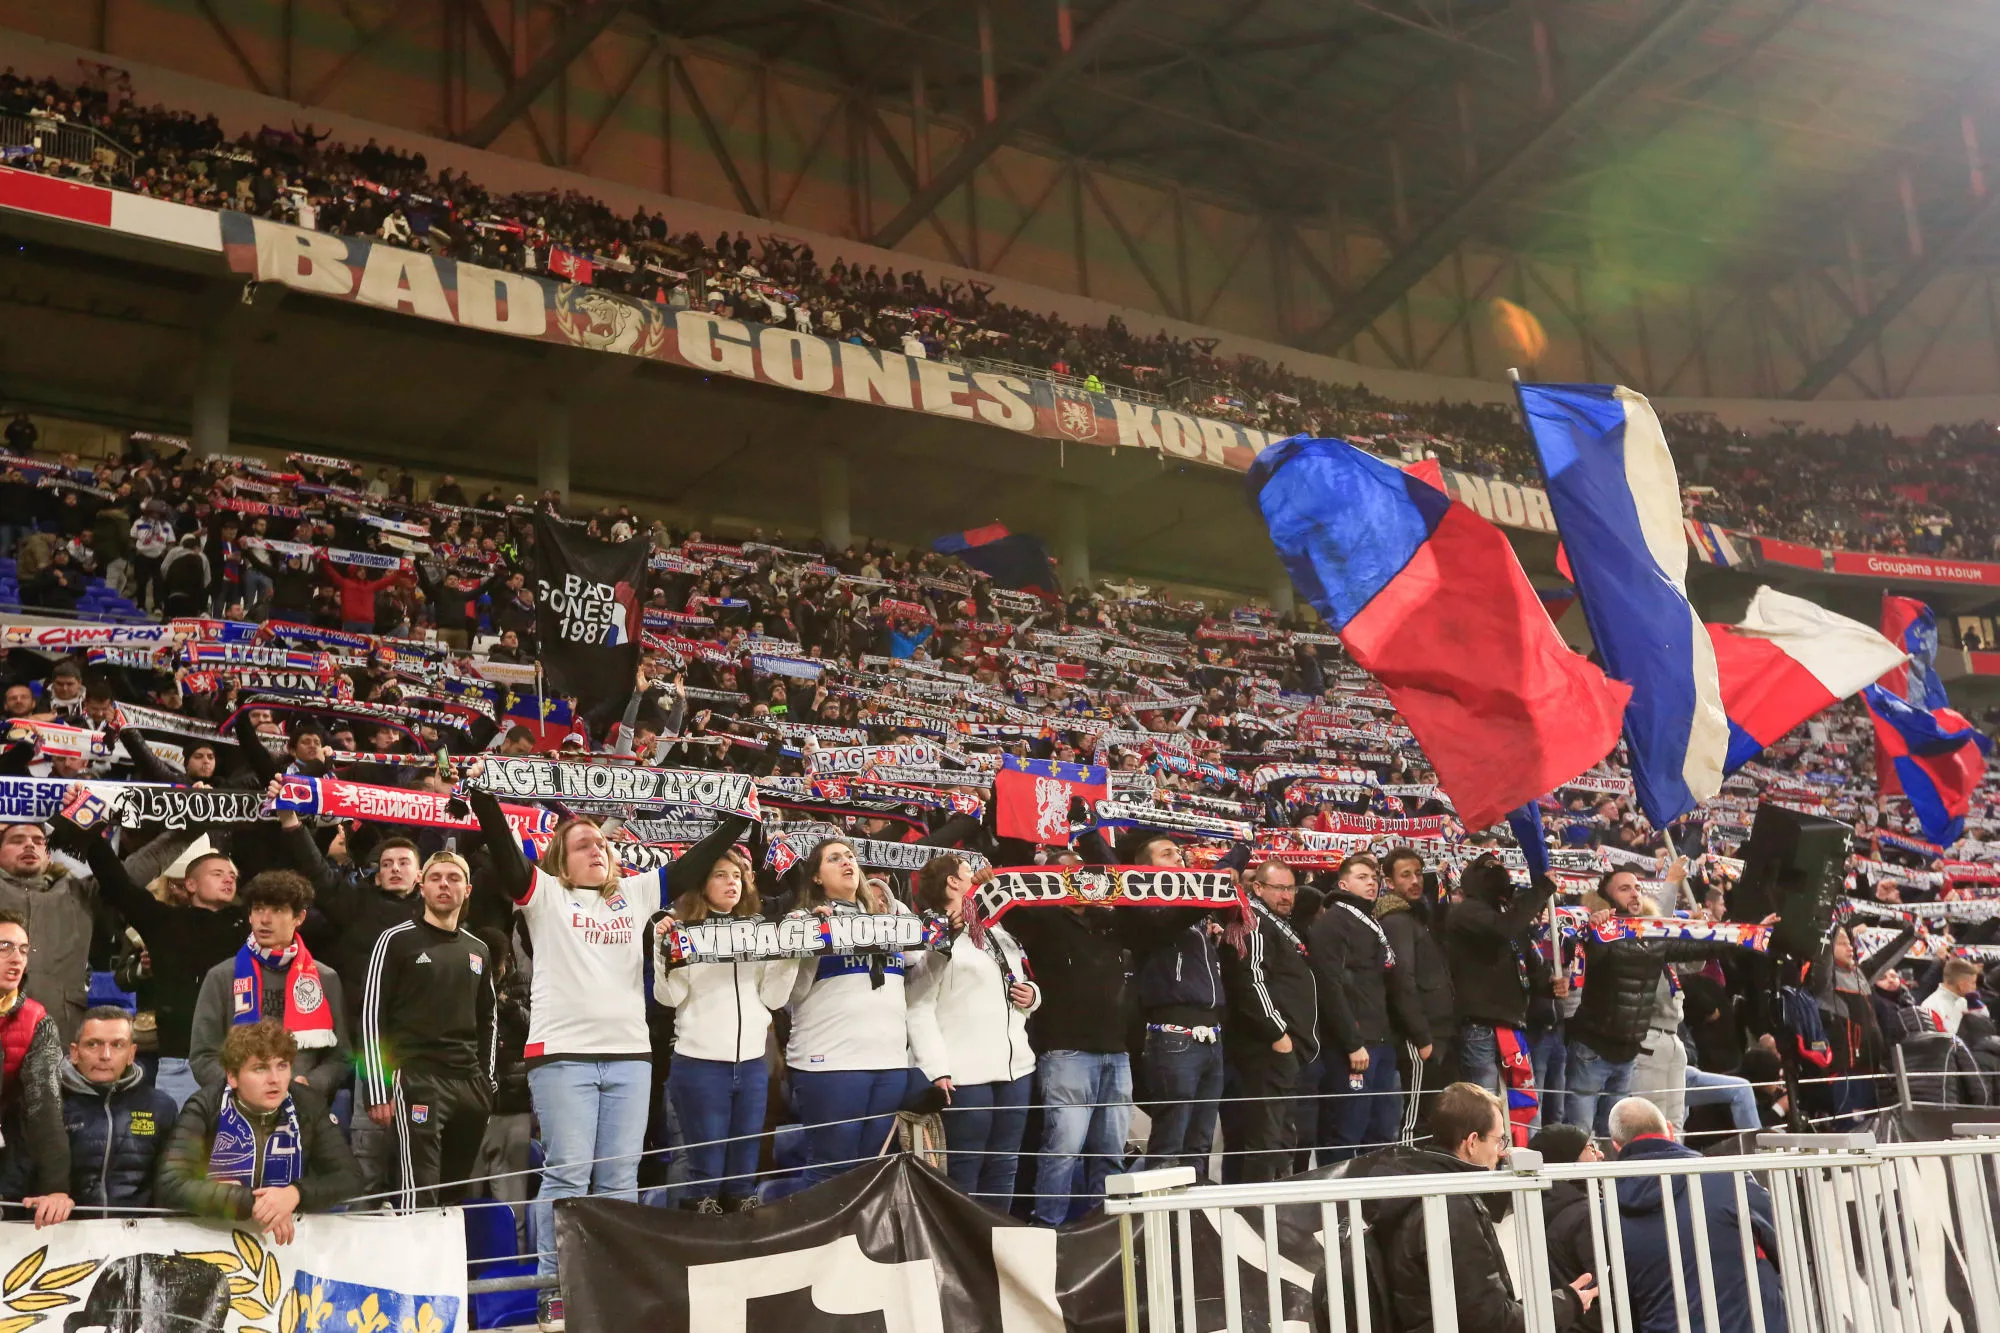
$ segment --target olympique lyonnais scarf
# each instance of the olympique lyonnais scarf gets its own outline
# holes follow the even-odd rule
[[[770,797],[787,802],[841,807],[871,813],[893,814],[907,807],[982,817],[985,803],[967,794],[873,781],[776,776],[759,779],[759,788]]]
[[[323,560],[377,569],[406,571],[414,564],[408,556],[397,556],[379,552],[373,552],[251,537],[240,539],[246,548],[272,551],[282,555]]]
[[[453,798],[439,793],[380,786],[336,779],[285,775],[273,805],[277,809],[336,818],[460,829],[479,827],[471,814],[460,815],[452,813]],[[524,841],[553,831],[558,820],[554,812],[540,808],[502,804],[502,809],[516,837]]]
[[[1523,1028],[1495,1026],[1493,1030],[1502,1073],[1507,1085],[1507,1104],[1509,1127],[1515,1147],[1526,1148],[1532,1133],[1532,1123],[1539,1112],[1539,1095],[1533,1081],[1533,1066],[1526,1032]]]
[[[288,1094],[276,1110],[276,1122],[266,1143],[261,1177],[257,1170],[256,1133],[248,1117],[237,1104],[233,1091],[225,1090],[209,1157],[208,1176],[213,1181],[232,1184],[253,1190],[264,1187],[281,1188],[295,1184],[303,1173],[302,1136],[298,1114],[293,1099]]]
[[[225,644],[190,642],[182,645],[181,656],[184,665],[202,668],[243,665],[330,676],[338,669],[332,657],[323,651],[300,651],[253,644]]]
[[[1317,764],[1268,764],[1255,769],[1250,776],[1248,784],[1254,791],[1262,792],[1275,782],[1304,778],[1334,783],[1372,787],[1378,785],[1375,775],[1364,769],[1339,767]]]
[[[323,628],[291,622],[272,620],[263,625],[259,637],[289,642],[301,642],[324,648],[342,648],[366,651],[373,645],[374,639],[370,635],[340,630]]]
[[[290,946],[274,955],[263,952],[252,937],[237,953],[234,964],[232,1025],[248,1025],[261,1021],[266,967],[283,969],[285,977],[284,1025],[302,1050],[332,1048],[336,1043],[334,1017],[316,964],[302,939],[295,938]]]
[[[494,756],[486,759],[476,785],[499,796],[627,802],[638,805],[657,804],[692,805],[760,822],[761,818],[756,785],[749,775],[711,770],[646,768],[628,764],[610,765],[548,759]]]
[[[985,931],[1016,907],[1075,905],[1110,907],[1170,907],[1233,910],[1228,927],[1232,941],[1246,938],[1255,923],[1247,900],[1230,872],[1124,866],[1066,868],[1019,867],[996,870],[969,898],[968,924],[977,944]]]
[[[953,931],[948,917],[933,913],[837,913],[829,917],[801,913],[775,921],[752,918],[715,918],[696,924],[685,924],[668,917],[662,917],[654,939],[661,967],[708,962],[749,961],[820,956],[888,954],[916,950],[949,953]]]
[[[814,776],[861,773],[880,765],[935,768],[941,761],[939,747],[930,741],[873,746],[867,745],[819,749],[812,756],[811,771]]]

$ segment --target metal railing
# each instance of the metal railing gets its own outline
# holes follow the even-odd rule
[[[1168,400],[1162,393],[1110,384],[1090,385],[1085,378],[1059,373],[1043,368],[987,357],[962,356],[951,359],[967,369],[1020,377],[1031,380],[1038,379],[1084,391],[1100,393],[1111,398],[1151,405],[1162,405]]]
[[[1662,1180],[1658,1225],[1671,1284],[1672,1324],[1682,1332],[1731,1328],[1768,1333],[1763,1285],[1773,1280],[1789,1333],[1920,1333],[1952,1320],[1972,1333],[2000,1333],[2000,1250],[1996,1250],[1993,1162],[2000,1153],[1996,1125],[1954,1125],[1957,1141],[1882,1145],[1871,1134],[1759,1135],[1757,1153],[1551,1165],[1523,1149],[1500,1171],[1310,1179],[1194,1188],[1188,1167],[1142,1172],[1107,1180],[1107,1212],[1119,1218],[1127,1333],[1191,1333],[1205,1327],[1283,1329],[1287,1318],[1286,1283],[1297,1285],[1302,1257],[1281,1250],[1281,1210],[1315,1209],[1291,1236],[1318,1234],[1309,1319],[1334,1333],[1371,1333],[1383,1317],[1380,1244],[1372,1203],[1415,1198],[1421,1234],[1432,1330],[1453,1333],[1461,1326],[1450,1211],[1454,1198],[1507,1196],[1507,1223],[1496,1228],[1526,1330],[1554,1333],[1557,1310],[1541,1196],[1561,1180],[1583,1182],[1589,1206],[1591,1261],[1605,1333],[1659,1327],[1664,1295],[1654,1283],[1649,1321],[1635,1318],[1635,1287],[1617,1183],[1637,1177]],[[1736,1236],[1710,1232],[1709,1190],[1734,1206]],[[1752,1201],[1768,1194],[1776,1253],[1754,1231]],[[1246,1292],[1262,1272],[1262,1306],[1246,1324]],[[1196,1218],[1216,1234],[1212,1246],[1197,1265]],[[1219,1273],[1198,1289],[1197,1269],[1219,1254]],[[1741,1264],[1742,1282],[1717,1283],[1717,1267]]]
[[[137,160],[131,149],[93,127],[49,116],[0,114],[0,148],[32,149],[45,159],[92,165],[103,169],[120,168],[129,173]]]

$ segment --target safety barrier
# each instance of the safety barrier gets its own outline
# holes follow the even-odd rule
[[[1635,1322],[1634,1285],[1618,1200],[1618,1181],[1651,1176],[1662,1181],[1660,1220],[1675,1328],[1767,1332],[1763,1285],[1775,1280],[1790,1333],[1913,1333],[1945,1327],[1949,1317],[1973,1333],[2000,1333],[2000,1260],[1994,1224],[1996,1125],[1955,1125],[1952,1141],[1879,1145],[1872,1134],[1759,1135],[1757,1152],[1731,1156],[1544,1165],[1539,1154],[1517,1149],[1501,1170],[1194,1187],[1187,1167],[1137,1173],[1108,1180],[1106,1210],[1119,1218],[1128,1333],[1195,1333],[1196,1329],[1281,1330],[1307,1301],[1311,1326],[1337,1333],[1373,1333],[1387,1302],[1408,1297],[1385,1290],[1371,1203],[1415,1198],[1430,1299],[1432,1330],[1453,1333],[1461,1326],[1449,1208],[1456,1197],[1505,1198],[1511,1205],[1497,1231],[1527,1331],[1553,1333],[1557,1323],[1542,1198],[1557,1181],[1582,1181],[1588,1198],[1592,1263],[1606,1333],[1660,1327],[1657,1283],[1653,1322]],[[1714,1189],[1733,1205],[1738,1235],[1712,1235],[1705,1203]],[[1772,1234],[1753,1235],[1752,1194],[1768,1190]],[[1263,1299],[1245,1310],[1246,1269],[1263,1274]],[[1321,1270],[1312,1291],[1286,1298],[1306,1265]],[[1717,1284],[1718,1260],[1741,1272],[1742,1281]],[[1677,1208],[1685,1208],[1692,1255],[1685,1255]],[[1315,1237],[1316,1254],[1298,1254],[1300,1236]],[[1679,1201],[1669,1181],[1685,1181]]]

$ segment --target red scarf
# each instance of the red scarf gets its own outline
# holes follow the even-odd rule
[[[333,1012],[316,965],[302,939],[296,937],[289,947],[276,955],[264,954],[252,938],[237,954],[234,966],[232,1024],[254,1024],[265,1017],[262,1010],[266,966],[282,968],[285,976],[283,1022],[302,1050],[332,1048],[336,1043]]]
[[[1539,1109],[1539,1097],[1533,1081],[1534,1073],[1525,1030],[1516,1027],[1494,1026],[1493,1031],[1500,1060],[1501,1074],[1506,1086],[1507,1115],[1514,1146],[1526,1148],[1531,1134],[1531,1125]]]

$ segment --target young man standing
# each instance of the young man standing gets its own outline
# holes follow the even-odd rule
[[[1279,860],[1261,863],[1248,879],[1257,930],[1246,939],[1242,949],[1223,948],[1223,981],[1229,1004],[1224,1050],[1227,1075],[1221,1117],[1226,1144],[1242,1153],[1224,1158],[1225,1180],[1270,1180],[1288,1174],[1291,1151],[1296,1146],[1298,1106],[1294,1099],[1300,1071],[1317,1059],[1319,1011],[1316,982],[1303,938],[1291,925],[1298,887],[1293,871]]]
[[[293,1073],[297,1047],[293,1033],[273,1018],[231,1028],[219,1054],[226,1081],[204,1086],[182,1109],[158,1171],[157,1204],[203,1216],[259,1223],[279,1245],[294,1239],[296,1213],[326,1211],[354,1196],[358,1183],[353,1160],[323,1099]]]
[[[494,1089],[495,996],[493,963],[486,944],[459,924],[471,886],[468,864],[453,852],[439,852],[426,862],[419,887],[424,909],[421,917],[389,928],[378,937],[369,964],[360,1010],[362,1097],[374,1125],[395,1129],[404,1207],[438,1206],[461,1198],[483,1138]]]
[[[293,1036],[297,1051],[288,1059],[295,1081],[312,1086],[321,1103],[328,1103],[347,1075],[349,1045],[341,980],[334,968],[317,962],[296,933],[312,903],[312,887],[296,872],[268,869],[251,878],[240,895],[249,917],[250,937],[234,957],[217,964],[205,977],[196,1004],[190,1044],[190,1066],[204,1089],[221,1084],[226,1070],[219,1057],[229,1030],[266,1020],[279,1021]]]

